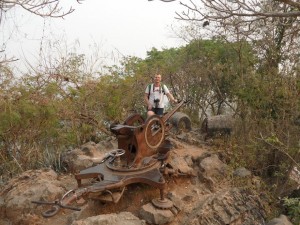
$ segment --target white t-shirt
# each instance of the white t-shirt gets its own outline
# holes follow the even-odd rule
[[[159,103],[158,108],[164,108],[165,106],[165,101],[164,96],[169,93],[169,91],[166,85],[160,85],[159,87],[155,87],[154,84],[151,84],[150,90],[149,101],[151,103],[152,107],[155,107],[155,103],[154,101],[155,99],[159,99]],[[149,94],[149,85],[147,85],[145,92],[145,94]]]

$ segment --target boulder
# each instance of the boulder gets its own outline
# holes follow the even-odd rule
[[[288,219],[285,215],[281,215],[277,218],[275,218],[268,222],[266,225],[293,225]]]
[[[76,221],[74,221],[71,225],[118,225],[146,225],[146,222],[143,220],[141,220],[129,212],[122,212],[118,214],[112,213],[114,214],[108,214],[96,216],[88,217],[88,218]]]
[[[92,166],[95,164],[99,163],[104,157],[106,153],[114,149],[116,145],[113,141],[109,140],[111,141],[104,141],[97,144],[93,142],[89,142],[83,145],[79,148],[74,149],[65,153],[62,158],[63,158],[62,161],[66,168],[68,172],[76,173],[82,170]]]
[[[237,169],[233,172],[233,176],[244,177],[251,176],[251,171],[250,171],[243,167],[241,167]]]
[[[59,181],[57,180],[58,176],[53,170],[49,169],[48,170],[30,170],[23,173],[17,177],[9,181],[9,182],[0,193],[0,207],[1,217],[10,220],[14,224],[18,224],[21,220],[24,225],[26,222],[26,218],[33,219],[29,215],[37,212],[41,212],[37,205],[32,203],[32,201],[53,201],[61,196],[65,192],[65,188],[61,185]]]
[[[152,224],[157,224],[157,225],[169,223],[173,221],[175,217],[171,210],[167,209],[159,209],[155,207],[150,203],[149,203],[145,205],[144,205],[140,211],[140,217],[144,219],[147,223]]]

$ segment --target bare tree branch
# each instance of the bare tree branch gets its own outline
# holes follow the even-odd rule
[[[0,55],[0,66],[7,63],[13,62],[19,60],[13,57],[7,58],[9,57],[3,56]],[[0,54],[4,54],[5,50],[0,50]]]
[[[161,0],[159,1],[166,2],[172,2],[177,0]],[[154,1],[152,0],[147,0],[150,1]]]
[[[63,11],[63,9],[60,4],[60,0],[0,0],[0,11],[1,15],[4,13],[17,6],[19,6],[25,10],[36,15],[43,17],[62,18],[67,15],[73,12],[74,8],[70,7],[67,11]],[[76,0],[79,4],[83,1],[81,0]]]
[[[16,7],[19,7],[32,14],[45,18],[45,17],[58,18],[63,18],[74,11],[74,8],[71,7],[64,11],[60,1],[58,0],[0,0],[0,24],[1,24],[5,14],[10,10]],[[1,47],[4,49],[0,49],[0,65],[3,64],[15,61],[19,60],[13,57],[8,57],[4,54],[5,52],[5,47]],[[80,4],[83,0],[73,0]]]
[[[195,4],[195,0],[190,0],[189,4],[180,2],[181,5],[185,7],[187,11],[180,13],[182,14],[177,13],[177,19],[183,20],[187,20],[204,21],[209,19],[214,21],[222,19],[227,19],[235,17],[245,17],[246,20],[251,21],[273,17],[300,17],[300,4],[298,1],[288,0],[281,0],[271,1],[278,6],[273,8],[269,1],[249,0],[201,0]],[[282,10],[278,10],[279,7]]]

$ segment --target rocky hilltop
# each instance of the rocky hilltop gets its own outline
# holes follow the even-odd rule
[[[76,188],[77,184],[73,172],[83,169],[100,162],[106,152],[116,148],[116,140],[111,140],[99,143],[87,143],[80,148],[70,151],[64,156],[63,160],[68,172],[63,174],[58,174],[51,169],[35,170],[27,171],[12,179],[6,184],[1,187],[0,196],[0,224],[5,225],[98,225],[106,224],[111,225],[126,225],[160,224],[177,225],[181,224],[210,225],[218,224],[231,225],[253,225],[257,224],[282,225],[287,225],[291,224],[286,216],[282,215],[278,218],[270,218],[272,207],[270,197],[262,190],[262,181],[245,168],[230,169],[226,163],[226,158],[220,149],[218,153],[189,135],[170,138],[172,148],[167,161],[168,167],[174,171],[174,175],[165,177],[167,183],[166,188],[166,197],[173,202],[174,207],[166,209],[158,209],[153,206],[152,199],[159,197],[159,189],[143,184],[136,184],[127,186],[122,197],[118,203],[104,203],[100,201],[90,199],[76,202],[82,210],[76,211],[68,209],[61,209],[57,215],[45,219],[41,214],[50,206],[34,204],[31,201],[54,201],[60,197],[69,190]]]

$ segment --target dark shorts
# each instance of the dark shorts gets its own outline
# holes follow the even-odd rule
[[[165,108],[153,108],[150,110],[148,111],[152,111],[157,115],[163,115],[164,109]]]

